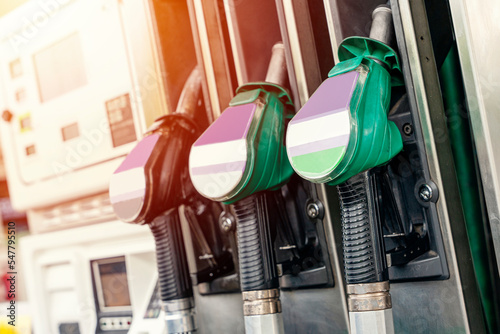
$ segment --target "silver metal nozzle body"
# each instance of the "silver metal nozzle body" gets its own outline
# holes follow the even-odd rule
[[[372,23],[369,37],[384,43],[387,45],[391,45],[391,44],[394,39],[394,32],[392,15],[392,11],[390,7],[386,5],[380,5],[373,11],[372,16]]]
[[[383,282],[360,284],[351,284],[347,285],[348,303],[351,333],[356,334],[372,333],[375,334],[394,334],[394,327],[392,309],[392,304],[390,292],[390,286],[388,281]]]
[[[169,334],[186,334],[195,333],[196,331],[195,313],[194,306],[194,298],[184,298],[165,302],[164,301],[162,305],[165,313],[166,333]]]
[[[287,71],[286,62],[285,51],[283,43],[279,42],[274,45],[272,49],[272,54],[268,69],[266,76],[265,81],[271,83],[284,87],[285,83],[286,85],[288,75]]]
[[[268,289],[270,290],[244,291],[243,293],[245,324],[245,334],[284,334],[284,329],[283,320],[281,310],[281,305],[279,297],[280,293],[278,289]]]

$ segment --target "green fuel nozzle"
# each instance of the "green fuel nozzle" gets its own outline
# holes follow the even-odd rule
[[[402,150],[403,142],[398,128],[388,117],[392,86],[401,85],[401,71],[396,52],[388,45],[392,32],[392,14],[389,6],[379,6],[374,10],[370,38],[360,37],[349,37],[340,44],[338,54],[341,61],[329,73],[329,79],[325,80],[288,125],[286,141],[287,151],[292,167],[302,177],[313,182],[337,185],[341,207],[344,271],[347,288],[350,324],[352,333],[365,332],[368,327],[372,333],[394,333],[391,299],[378,198],[380,182],[377,166],[384,165]]]
[[[363,171],[386,163],[402,150],[402,138],[396,125],[387,119],[392,86],[401,84],[401,71],[396,53],[390,46],[374,38],[389,39],[392,26],[387,25],[388,20],[392,20],[388,7],[378,7],[374,13],[371,38],[359,37],[349,37],[340,44],[338,53],[341,61],[329,73],[329,79],[325,80],[288,125],[286,143],[288,155],[292,166],[299,175],[312,182],[336,185]]]
[[[229,106],[221,115],[199,138],[193,145],[190,152],[189,165],[190,176],[195,187],[202,195],[210,199],[230,204],[260,191],[277,189],[287,182],[293,173],[293,171],[287,158],[284,143],[285,122],[293,116],[293,105],[290,97],[286,90],[274,82],[282,83],[286,78],[286,69],[284,70],[284,54],[283,61],[272,59],[265,82],[249,83],[239,87]],[[278,51],[283,53],[282,45]]]
[[[273,205],[273,197],[277,194],[268,190],[276,190],[286,183],[294,172],[287,158],[284,143],[286,123],[293,115],[293,106],[289,95],[281,85],[285,83],[287,76],[283,43],[274,46],[268,71],[265,82],[249,83],[238,88],[234,97],[229,106],[192,146],[189,159],[189,169],[192,182],[196,189],[205,197],[228,204],[233,203],[237,224],[238,253],[240,285],[242,292],[246,333],[269,333],[282,334],[284,330],[279,295],[279,280],[274,249],[277,224],[276,209]]]

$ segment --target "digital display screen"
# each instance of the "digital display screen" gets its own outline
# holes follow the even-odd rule
[[[41,103],[62,95],[86,84],[87,80],[80,38],[77,32],[40,51],[33,56],[37,78]]]
[[[130,307],[131,305],[125,260],[122,257],[114,260],[109,259],[107,260],[98,260],[97,263],[99,283],[98,288],[98,296],[101,300],[101,305],[107,308],[124,307]]]

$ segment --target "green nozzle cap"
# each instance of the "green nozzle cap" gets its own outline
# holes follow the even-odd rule
[[[320,86],[289,124],[286,141],[287,151],[292,167],[302,177],[313,182],[336,185],[365,170],[386,163],[402,150],[402,138],[396,125],[386,118],[390,101],[391,78],[388,71],[372,59],[363,57],[356,57],[338,64],[330,73],[330,77]]]

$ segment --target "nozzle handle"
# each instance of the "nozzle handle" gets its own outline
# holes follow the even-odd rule
[[[268,206],[267,192],[261,192],[248,197],[239,201],[234,204],[234,210],[236,215],[237,225],[238,251],[240,274],[241,291],[251,291],[272,289],[279,287],[279,283],[273,244],[273,238],[275,226],[271,223],[275,220],[272,218],[273,208]]]
[[[359,284],[387,281],[387,267],[385,259],[385,251],[383,241],[381,220],[378,202],[378,178],[375,169],[370,170],[357,174],[338,186],[338,190],[341,207],[342,236],[344,264],[344,272],[347,284]]]
[[[188,264],[182,236],[181,225],[179,217],[178,208],[174,208],[163,215],[159,216],[149,224],[156,244],[156,251],[157,263],[161,293],[161,300],[164,302],[192,297],[193,293]]]

